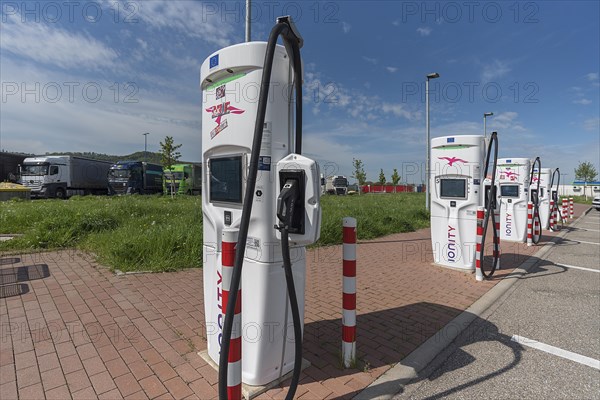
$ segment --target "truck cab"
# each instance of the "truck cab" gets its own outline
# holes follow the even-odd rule
[[[327,178],[326,189],[327,193],[331,194],[340,195],[346,195],[348,190],[348,179],[344,176],[339,175],[335,175]]]
[[[67,190],[69,178],[67,167],[67,161],[65,158],[56,156],[50,156],[46,157],[36,157],[26,158],[20,168],[20,184],[31,189],[31,197],[50,197],[65,198],[67,195]]]
[[[134,194],[148,194],[161,192],[163,188],[163,168],[159,165],[136,161],[120,161],[110,167],[108,174],[108,180],[109,194],[113,195]]]
[[[202,180],[201,165],[193,164],[175,164],[169,169],[165,169],[164,173],[163,188],[163,192],[170,195],[172,190],[174,194],[190,194],[195,195],[201,193]]]

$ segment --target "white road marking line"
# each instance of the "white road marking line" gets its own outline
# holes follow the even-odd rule
[[[569,268],[582,270],[592,272],[600,273],[600,270],[582,267],[565,264],[557,263],[553,263],[554,265]]]
[[[592,242],[577,240],[572,240],[579,243],[588,244],[600,245],[600,243]]]
[[[570,360],[596,369],[600,370],[600,360],[598,360],[562,349],[530,339],[517,335],[513,335],[510,340],[520,344],[546,352],[550,354]]]

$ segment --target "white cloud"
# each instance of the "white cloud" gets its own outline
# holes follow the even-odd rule
[[[586,78],[590,81],[595,81],[599,80],[599,74],[594,72],[586,74]]]
[[[84,68],[93,69],[110,68],[116,65],[118,56],[117,52],[99,41],[85,34],[70,32],[60,28],[56,25],[50,25],[40,22],[22,22],[20,15],[16,14],[2,15],[6,20],[0,36],[0,47],[4,50],[21,57],[27,58],[48,65],[53,65],[63,68]]]
[[[423,37],[428,36],[432,33],[432,29],[428,27],[420,27],[419,29],[418,27],[416,31]]]
[[[573,102],[574,104],[587,105],[591,104],[593,102],[590,100],[585,98],[581,98],[583,99],[575,100]]]
[[[583,123],[583,128],[587,131],[598,132],[600,129],[600,118],[589,118],[591,119],[586,119]]]
[[[322,79],[321,75],[316,72],[306,72],[304,85],[306,92],[304,99],[304,103],[311,107],[313,114],[317,114],[321,112],[334,111],[339,118],[339,110],[343,110],[356,120],[363,121],[371,121],[376,120],[387,114],[411,120],[419,118],[420,114],[420,109],[412,110],[408,104],[394,104],[381,99],[378,95],[374,95],[355,88],[348,88],[338,82],[334,82]]]
[[[148,46],[148,43],[142,39],[137,37],[136,42],[141,46],[142,50],[147,50]]]
[[[491,64],[487,64],[483,66],[482,75],[482,79],[487,82],[504,76],[511,71],[511,69],[507,62],[499,60],[494,60]]]
[[[402,117],[411,120],[415,118],[415,114],[405,109],[403,104],[395,103],[383,103],[381,106],[383,113],[390,113],[396,116]]]
[[[512,111],[508,111],[501,113],[495,114],[494,116],[487,119],[487,128],[489,132],[496,130],[500,133],[504,133],[508,134],[517,132],[521,134],[527,133],[527,129],[518,121],[519,113]]]
[[[92,151],[122,155],[143,149],[143,139],[140,132],[150,132],[148,147],[150,151],[158,151],[158,142],[167,134],[172,135],[178,143],[182,143],[183,160],[199,161],[201,118],[199,104],[179,99],[178,89],[165,91],[162,87],[149,89],[144,85],[134,85],[140,91],[121,90],[115,101],[114,82],[89,78],[14,61],[10,59],[2,60],[2,78],[8,82],[21,81],[27,76],[27,88],[35,88],[35,82],[50,82],[55,86],[63,87],[62,94],[57,97],[54,90],[38,90],[39,102],[32,93],[23,99],[19,93],[9,96],[2,104],[2,120],[1,147],[7,150],[41,153],[53,151]],[[92,90],[86,95],[83,89],[85,82],[92,82],[103,90],[100,96]],[[73,87],[71,99],[68,89],[60,82],[79,82],[78,86]],[[125,102],[126,98],[137,102]]]
[[[396,67],[387,66],[386,69],[388,72],[393,73],[397,72],[398,70],[398,68]]]
[[[345,34],[349,33],[351,29],[351,25],[350,24],[346,22],[342,22],[341,25],[342,25],[342,29]]]
[[[366,56],[362,56],[362,59],[367,62],[371,64],[376,65],[378,62],[379,61],[375,58],[371,58]]]
[[[138,3],[139,9],[135,16],[139,18],[154,28],[159,30],[168,29],[168,28],[177,30],[190,37],[198,38],[216,46],[223,47],[227,46],[233,42],[234,38],[235,27],[223,17],[220,12],[212,13],[206,4],[201,2],[153,0]]]

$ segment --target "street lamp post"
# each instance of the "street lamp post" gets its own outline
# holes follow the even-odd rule
[[[429,107],[430,109],[429,100],[429,80],[439,78],[439,73],[431,73],[426,76],[426,89],[425,87],[426,95],[426,148],[427,146],[426,153],[426,210],[430,210],[430,193],[429,195],[430,187],[430,126]]]
[[[246,15],[245,36],[245,41],[250,43],[251,39],[251,0],[246,0]]]
[[[489,116],[493,116],[493,112],[484,112],[483,116],[484,128],[484,139],[487,139],[486,122],[486,118]]]
[[[145,138],[145,144],[144,157],[144,161],[147,162],[147,135],[149,135],[149,133],[147,132],[145,133],[143,133],[143,134]]]

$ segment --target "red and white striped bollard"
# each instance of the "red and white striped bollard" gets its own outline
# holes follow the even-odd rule
[[[562,201],[562,222],[565,223],[566,223],[568,216],[568,200],[567,198],[563,198]]]
[[[556,213],[554,200],[550,200],[550,205],[549,224],[549,229],[552,231],[556,230],[554,225],[555,223],[555,213]]]
[[[476,266],[475,273],[476,281],[483,281],[483,276],[481,268],[482,266],[481,254],[482,242],[483,231],[484,207],[480,205],[477,209],[476,218],[477,219],[476,226],[476,252],[475,256]]]
[[[496,271],[500,269],[500,254],[501,256],[500,247],[500,211],[498,206],[493,210],[495,218],[495,223],[496,235],[495,242],[494,257],[497,257]]]
[[[356,254],[357,222],[355,218],[349,217],[343,218],[343,300],[342,331],[342,354],[344,365],[347,369],[355,362],[356,356]]]
[[[535,242],[539,242],[541,238],[541,230],[542,232],[541,226],[541,222],[538,213],[538,218],[533,218],[533,214],[532,213],[533,225],[533,231],[532,242],[534,237],[536,238]],[[539,214],[539,210],[538,208],[538,212]]]
[[[233,323],[228,359],[227,392],[227,398],[231,400],[241,400],[242,396],[242,362],[241,358],[242,350],[242,322],[241,307],[242,301],[241,286],[241,282],[238,290]],[[239,229],[224,229],[222,233],[222,295],[223,299],[222,304],[222,308],[223,320],[225,317],[229,296],[236,252],[235,246],[237,244]]]
[[[530,200],[527,205],[527,236],[526,243],[527,241],[527,246],[532,246],[533,223],[532,218],[532,214],[533,204]]]
[[[570,219],[574,218],[574,200],[571,196],[569,199],[569,217]]]

